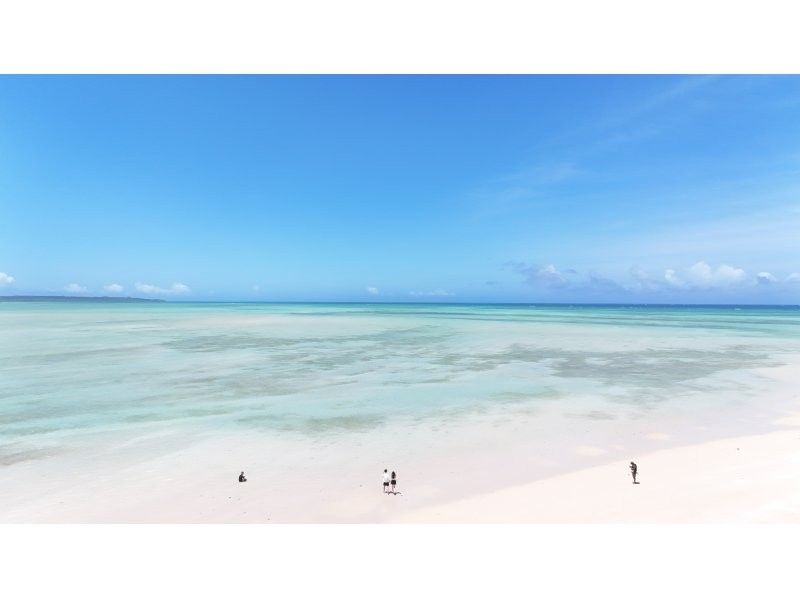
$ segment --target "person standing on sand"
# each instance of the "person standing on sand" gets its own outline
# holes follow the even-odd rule
[[[388,493],[389,489],[389,482],[390,478],[389,477],[388,471],[386,468],[383,473],[383,491],[384,493]]]
[[[637,464],[631,460],[630,465],[630,469],[633,479],[633,483],[635,484],[639,484],[636,480],[638,469]]]
[[[394,470],[391,474],[391,489],[393,494],[396,494],[396,474]]]

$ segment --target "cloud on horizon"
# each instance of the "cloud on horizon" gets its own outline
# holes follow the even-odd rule
[[[666,268],[661,275],[653,275],[639,266],[631,266],[626,277],[616,279],[591,272],[582,275],[573,269],[559,269],[553,264],[541,265],[512,262],[508,264],[514,272],[522,276],[525,283],[542,289],[589,292],[621,292],[629,294],[651,293],[656,294],[693,293],[713,291],[724,291],[752,289],[767,286],[775,288],[783,284],[800,283],[800,273],[796,272],[789,274],[782,280],[771,272],[761,271],[753,275],[747,273],[744,269],[723,263],[714,267],[702,260],[682,269]]]
[[[170,288],[162,288],[155,285],[145,283],[137,282],[134,285],[137,291],[147,294],[162,295],[170,295],[187,294],[191,292],[190,287],[180,282],[173,283]]]
[[[699,261],[679,274],[673,268],[665,271],[664,277],[669,285],[680,288],[703,289],[725,288],[746,282],[748,278],[746,273],[743,269],[723,264],[714,269],[704,261]]]
[[[82,293],[86,293],[88,289],[80,284],[72,282],[68,284],[63,287],[64,291],[77,294]]]
[[[508,265],[516,272],[522,275],[529,284],[538,285],[553,288],[565,288],[579,284],[577,273],[574,269],[559,270],[554,264],[548,264],[543,266],[526,264],[523,262],[510,262]]]
[[[408,294],[415,297],[444,297],[453,296],[454,294],[450,292],[443,289],[436,289],[431,291],[410,291]]]
[[[106,292],[113,293],[120,293],[124,291],[124,286],[117,283],[112,283],[104,286],[103,288]]]
[[[4,272],[0,272],[0,286],[8,285],[13,283],[15,280],[13,276],[11,276]]]
[[[778,279],[772,274],[768,272],[759,272],[756,276],[757,283],[763,285],[777,283]]]

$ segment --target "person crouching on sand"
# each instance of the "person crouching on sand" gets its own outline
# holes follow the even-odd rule
[[[396,489],[396,473],[393,471],[391,474],[391,489],[393,494],[397,494]]]
[[[631,461],[630,464],[630,469],[632,476],[634,485],[639,483],[636,480],[637,475],[638,471],[638,468],[635,462]]]
[[[384,493],[388,493],[389,489],[389,482],[390,478],[389,477],[388,471],[386,468],[383,473],[383,491]]]
[[[247,480],[243,471],[242,471],[239,476],[238,480],[240,483],[248,481]]]

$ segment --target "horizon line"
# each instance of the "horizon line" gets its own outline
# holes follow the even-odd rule
[[[368,301],[352,300],[301,300],[205,299],[172,299],[149,297],[95,295],[89,296],[59,295],[0,295],[0,299],[26,299],[30,302],[47,302],[51,300],[66,299],[76,301],[111,300],[108,302],[147,302],[176,304],[189,303],[266,304],[330,304],[353,305],[486,305],[509,306],[607,306],[666,307],[800,307],[798,303],[715,303],[621,302],[552,301],[545,302],[529,301],[389,301],[372,300]]]

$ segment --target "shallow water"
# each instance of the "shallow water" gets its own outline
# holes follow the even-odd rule
[[[311,436],[354,434],[392,424],[469,418],[476,413],[563,413],[566,417],[597,421],[636,416],[654,409],[721,409],[729,402],[760,401],[766,381],[755,370],[781,365],[800,352],[800,308],[751,307],[527,306],[491,305],[265,304],[164,303],[160,304],[46,303],[0,303],[0,464],[43,458],[71,447],[93,434],[135,435],[155,428],[188,434],[238,430]]]

